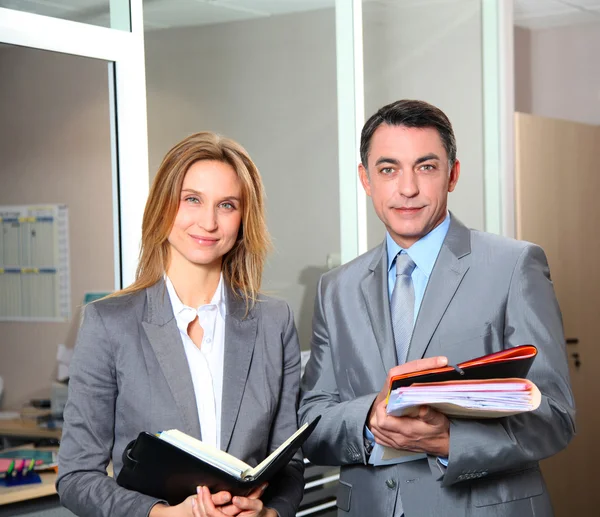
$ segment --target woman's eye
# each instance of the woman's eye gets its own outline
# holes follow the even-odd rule
[[[193,203],[199,203],[199,199],[197,197],[193,196],[187,196],[185,199],[186,202]]]
[[[234,209],[235,207],[232,203],[228,202],[224,202],[219,205],[223,208],[228,209]]]

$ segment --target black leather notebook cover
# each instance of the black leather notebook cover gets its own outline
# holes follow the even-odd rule
[[[225,489],[233,495],[246,496],[256,487],[267,481],[290,461],[296,452],[313,431],[320,417],[311,422],[307,427],[257,478],[242,480],[209,464],[150,433],[144,432],[140,433],[137,439],[130,443],[123,453],[123,465],[116,482],[121,486],[154,497],[165,500],[171,505],[177,505],[189,496],[196,494],[196,487],[200,485],[209,487],[211,494]]]
[[[417,383],[442,382],[446,381],[469,380],[474,381],[501,378],[525,378],[537,353],[536,347],[532,345],[522,345],[467,361],[454,366],[448,366],[429,370],[414,372],[397,376],[392,378],[390,391]]]

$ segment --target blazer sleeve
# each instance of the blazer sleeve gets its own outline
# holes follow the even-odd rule
[[[301,362],[299,341],[292,313],[286,303],[286,319],[282,335],[283,353],[283,374],[279,400],[272,426],[270,442],[270,452],[274,451],[298,429],[297,416],[298,398]],[[299,451],[275,479],[271,480],[269,486],[262,499],[265,506],[275,509],[281,517],[294,517],[302,499],[304,488],[304,465],[301,452]]]
[[[86,306],[71,365],[67,404],[64,410],[64,424],[58,458],[59,469],[56,486],[62,504],[77,515],[85,515],[91,517],[146,517],[152,508],[159,500],[118,486],[115,480],[106,474],[114,441],[115,407],[117,392],[117,383],[114,352],[106,331],[105,324],[94,303]]]
[[[303,450],[310,460],[321,465],[338,466],[361,463],[366,464],[367,460],[364,444],[364,432],[367,416],[378,393],[369,394],[347,401],[342,401],[338,391],[330,345],[328,328],[323,303],[323,276],[318,287],[315,303],[311,349],[311,355],[306,367],[302,381],[299,417],[301,424],[312,421],[316,416],[321,415],[321,419],[313,433],[304,444]]]
[[[520,468],[550,456],[565,448],[574,434],[574,404],[569,381],[561,314],[554,292],[546,256],[540,247],[528,244],[517,260],[509,288],[505,315],[504,348],[531,343],[539,349],[528,376],[540,389],[542,396],[540,407],[535,411],[496,420],[474,420],[452,419],[450,427],[450,450],[448,466],[444,474],[442,484],[446,486],[468,479]]]

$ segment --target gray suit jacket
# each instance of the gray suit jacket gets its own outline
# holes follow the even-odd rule
[[[535,344],[539,350],[528,377],[537,384],[543,395],[541,406],[534,412],[492,421],[451,419],[449,465],[445,469],[432,458],[384,467],[368,466],[362,437],[368,412],[391,367],[397,364],[391,325],[387,280],[387,259],[385,243],[322,277],[318,290],[313,323],[312,351],[301,386],[300,419],[304,423],[320,413],[322,418],[303,451],[313,463],[342,466],[337,502],[339,515],[393,517],[398,494],[407,517],[460,516],[549,516],[553,513],[537,461],[563,449],[574,434],[574,408],[569,383],[561,317],[543,250],[535,245],[468,229],[452,216],[450,228],[430,277],[414,329],[407,360],[444,354],[452,364],[521,344]]]
[[[120,487],[105,472],[111,458],[116,478],[122,466],[122,453],[127,444],[142,431],[154,432],[175,428],[200,439],[200,426],[191,375],[165,284],[161,282],[136,294],[102,300],[86,306],[70,371],[69,395],[64,414],[65,422],[59,454],[59,470],[57,489],[62,503],[77,515],[144,517],[158,500]],[[297,402],[300,377],[300,351],[292,314],[285,302],[263,297],[244,319],[245,303],[234,298],[231,291],[226,291],[227,314],[226,318],[221,431],[221,448],[252,465],[256,465],[297,430]],[[265,505],[275,508],[282,517],[293,517],[303,495],[303,462],[299,453],[277,478],[273,480],[263,497]]]

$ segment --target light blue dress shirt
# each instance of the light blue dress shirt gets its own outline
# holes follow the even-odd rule
[[[409,248],[405,250],[396,243],[388,233],[386,235],[386,241],[388,264],[388,279],[389,299],[391,299],[396,279],[396,267],[395,260],[398,253],[407,253],[416,265],[411,275],[413,283],[415,299],[414,313],[414,321],[416,321],[427,284],[449,228],[450,222],[449,212],[443,222],[422,238],[416,242]]]
[[[414,316],[413,322],[416,321],[428,282],[450,225],[450,215],[448,212],[443,222],[422,238],[416,242],[408,249],[404,249],[393,240],[389,233],[386,234],[386,243],[388,263],[388,291],[390,302],[396,280],[396,267],[395,260],[398,253],[407,253],[416,265],[411,275],[415,295]],[[365,428],[365,436],[373,445],[374,437],[366,425]],[[437,458],[445,467],[448,463],[447,458]]]

